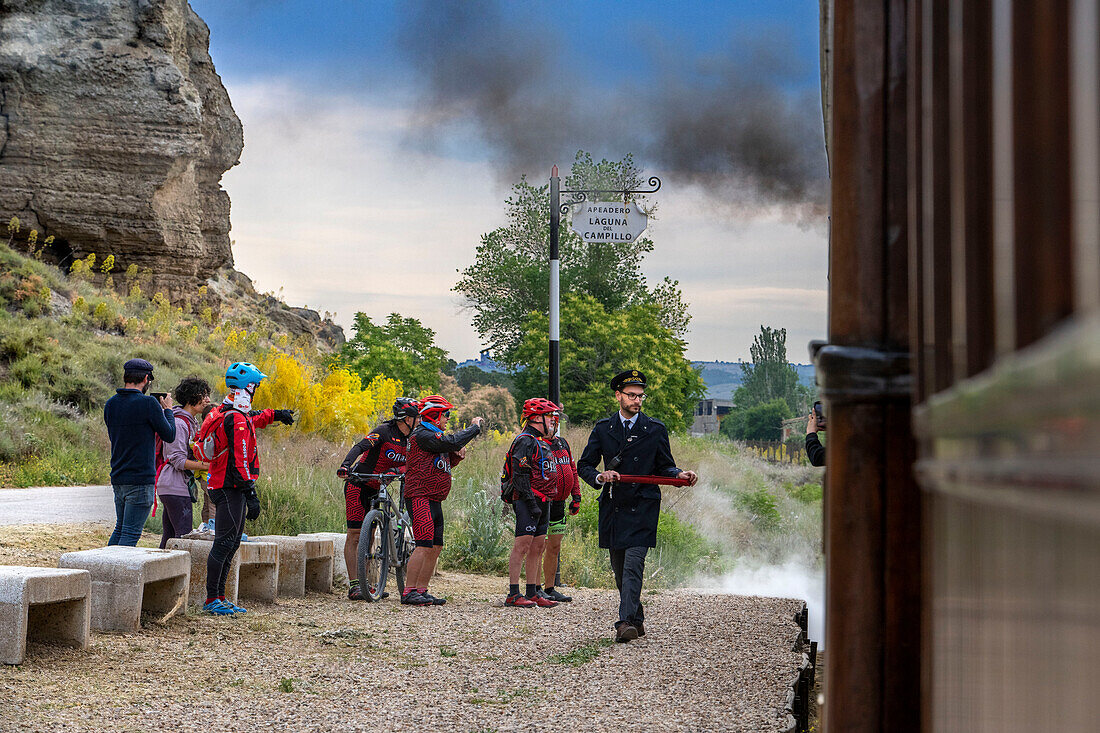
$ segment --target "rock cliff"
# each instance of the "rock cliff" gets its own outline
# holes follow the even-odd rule
[[[18,215],[25,228],[56,237],[51,255],[63,265],[86,253],[114,254],[119,267],[151,268],[155,287],[176,300],[233,261],[228,239],[230,200],[220,185],[221,174],[238,162],[243,146],[242,127],[208,53],[209,29],[184,0],[3,0],[0,4],[0,216]]]

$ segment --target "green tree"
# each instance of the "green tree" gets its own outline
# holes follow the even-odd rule
[[[476,366],[471,365],[457,368],[453,375],[463,389],[468,391],[478,386],[502,386],[510,391],[514,388],[514,377],[506,372],[486,372]]]
[[[799,384],[797,373],[787,360],[785,329],[773,329],[762,325],[750,348],[752,363],[741,365],[743,375],[742,384],[732,396],[737,409],[746,409],[779,399],[785,402],[791,415],[808,410],[808,390]]]
[[[732,439],[743,440],[778,441],[782,438],[782,421],[792,417],[792,412],[784,399],[776,399],[732,412],[721,423],[720,431]]]
[[[439,388],[441,372],[447,364],[447,352],[434,344],[434,331],[422,325],[418,319],[403,317],[396,313],[391,313],[384,324],[376,325],[363,312],[355,314],[353,326],[354,336],[345,343],[337,357],[338,363],[358,373],[366,384],[378,374],[400,380],[411,394],[420,389],[435,391]]]
[[[535,187],[524,178],[512,188],[512,195],[506,200],[507,224],[482,236],[474,263],[463,270],[454,290],[462,295],[473,314],[473,324],[481,337],[506,359],[524,337],[523,327],[530,312],[548,312],[549,290],[549,185]],[[586,243],[570,229],[568,217],[562,217],[559,242],[561,294],[583,293],[591,296],[609,312],[653,302],[659,309],[658,323],[680,338],[685,334],[690,317],[676,281],[666,278],[652,290],[641,271],[643,256],[654,249],[653,241],[644,237],[633,243]],[[642,174],[629,154],[622,161],[594,161],[590,154],[579,152],[563,185],[564,189],[637,189],[642,183]]]
[[[705,393],[705,384],[684,354],[686,343],[662,323],[659,305],[648,303],[610,310],[590,294],[571,294],[563,298],[561,312],[561,396],[570,419],[576,422],[597,420],[613,410],[615,405],[608,383],[615,374],[626,368],[638,368],[648,376],[647,399],[643,408],[646,413],[663,421],[672,429],[685,429],[690,422],[695,404]],[[522,399],[547,395],[548,317],[542,312],[532,311],[523,322],[523,337],[511,357],[511,365],[527,365],[515,375],[517,396]]]

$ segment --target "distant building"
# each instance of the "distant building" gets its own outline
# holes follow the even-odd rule
[[[485,349],[480,352],[478,359],[468,359],[456,365],[456,369],[467,367],[475,367],[485,372],[494,373],[499,373],[507,371],[504,367],[490,357],[489,353],[489,349]]]
[[[782,441],[785,442],[790,438],[804,433],[808,419],[805,415],[785,420],[781,422],[782,432]]]
[[[733,400],[717,399],[704,399],[697,403],[694,413],[694,418],[691,432],[696,435],[715,434],[719,432],[721,418],[730,413],[733,407]]]

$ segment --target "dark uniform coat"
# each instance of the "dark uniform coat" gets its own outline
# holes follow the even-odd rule
[[[608,462],[621,455],[621,462],[615,470],[626,475],[654,475],[675,477],[682,471],[674,465],[666,425],[640,412],[629,436],[625,435],[621,418],[617,412],[596,423],[577,466],[579,476],[591,486],[599,488],[595,478],[602,470],[597,466],[603,458],[604,470],[608,470]],[[656,485],[615,483],[603,485],[599,500],[599,544],[601,548],[618,549],[640,546],[655,547],[661,499],[660,487]]]

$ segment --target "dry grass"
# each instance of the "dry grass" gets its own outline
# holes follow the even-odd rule
[[[790,618],[798,601],[705,595],[683,590],[646,591],[648,638],[626,645],[608,644],[618,599],[612,590],[575,589],[575,602],[552,609],[504,609],[505,579],[447,573],[433,583],[432,592],[451,598],[444,608],[403,608],[391,599],[379,604],[350,603],[339,596],[319,595],[252,606],[246,616],[219,618],[191,614],[148,626],[139,634],[95,634],[87,652],[33,644],[23,666],[0,668],[0,730],[289,730],[378,729],[515,730],[528,728],[532,721],[551,720],[555,729],[611,730],[629,725],[644,730],[781,730],[785,685],[799,661],[789,645],[797,630]],[[0,527],[0,564],[53,565],[62,551],[102,545],[106,535],[99,527]]]

